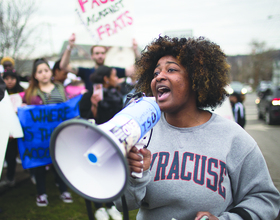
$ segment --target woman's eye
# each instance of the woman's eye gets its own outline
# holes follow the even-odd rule
[[[158,76],[159,74],[159,72],[154,72],[153,77],[154,75],[154,78]]]
[[[171,68],[167,70],[169,71],[167,72],[173,72],[177,70]]]

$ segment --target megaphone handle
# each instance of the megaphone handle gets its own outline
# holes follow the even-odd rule
[[[138,142],[138,143],[135,144],[135,148],[136,146],[138,150],[142,148],[146,148],[149,144],[149,142],[151,138],[152,133],[152,129],[146,133]],[[132,172],[131,175],[133,177],[138,178],[142,178],[143,176],[143,169],[141,173]],[[139,153],[138,155],[142,157],[143,159],[143,155]],[[143,160],[141,161],[142,163],[143,165]]]
[[[141,173],[132,172],[131,175],[133,177],[138,178],[142,178],[143,174],[143,170],[142,169]],[[145,145],[140,143],[138,143],[134,146],[138,148],[138,150],[142,148],[144,148]],[[138,155],[142,157],[143,160],[143,158],[143,155],[139,153]],[[141,163],[143,164],[143,161],[142,159]]]

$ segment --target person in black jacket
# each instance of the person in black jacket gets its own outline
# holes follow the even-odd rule
[[[245,112],[245,108],[242,102],[241,94],[235,92],[230,95],[230,100],[232,108],[234,118],[237,123],[238,123],[243,129],[246,123]]]
[[[0,182],[0,187],[5,186],[9,186],[11,187],[15,185],[15,181],[16,165],[16,160],[18,153],[18,145],[17,138],[12,138],[14,137],[10,136],[8,142],[5,156],[5,160],[7,164],[7,169],[6,178]],[[3,79],[6,85],[6,88],[8,95],[17,94],[24,91],[24,89],[20,84],[19,76],[15,70],[6,69],[3,74]]]
[[[94,86],[102,83],[102,88],[103,86],[101,97],[98,91],[90,91],[84,94],[79,104],[80,108],[80,117],[87,119],[95,119],[96,124],[101,124],[106,122],[109,120],[117,113],[122,109],[123,103],[122,99],[122,95],[119,90],[118,85],[118,78],[115,69],[107,66],[102,66],[96,70],[90,77],[92,82],[94,82]]]
[[[94,83],[93,87],[93,91],[89,91],[83,95],[79,103],[80,117],[87,119],[94,119],[96,124],[100,124],[104,123],[113,118],[115,114],[122,110],[123,106],[123,99],[122,95],[119,90],[118,84],[119,80],[115,69],[107,66],[100,66],[90,77],[91,81]],[[95,217],[97,220],[101,219],[105,219],[109,220],[109,214],[113,220],[121,220],[122,216],[120,212],[114,206],[113,202],[107,203],[105,205],[107,209],[104,208],[102,203],[98,203],[94,202],[95,207],[97,211],[95,213]]]

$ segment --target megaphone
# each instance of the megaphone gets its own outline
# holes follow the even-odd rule
[[[63,180],[74,192],[88,200],[101,203],[113,201],[121,197],[128,183],[128,179],[130,175],[126,155],[132,147],[154,127],[160,118],[161,113],[159,107],[152,97],[142,97],[135,100],[118,113],[109,121],[100,125],[96,125],[84,119],[71,119],[63,122],[55,128],[51,136],[50,143],[50,153],[54,167]]]

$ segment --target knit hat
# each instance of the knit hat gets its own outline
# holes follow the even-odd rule
[[[12,63],[13,67],[15,64],[15,62],[13,58],[6,56],[8,57],[3,57],[1,61],[1,65],[5,64],[3,63],[7,61],[8,61]]]
[[[15,70],[14,69],[12,70],[5,70],[2,77],[4,79],[8,76],[15,77],[13,78],[18,78],[18,76]]]

